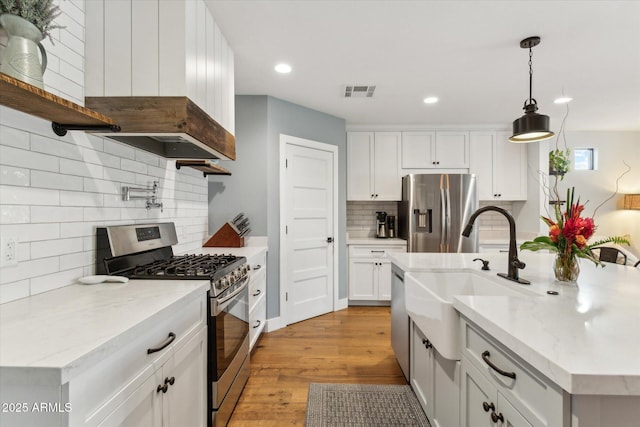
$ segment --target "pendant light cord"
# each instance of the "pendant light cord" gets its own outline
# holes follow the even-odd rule
[[[529,85],[530,89],[529,98],[529,103],[531,104],[533,103],[532,94],[532,78],[533,74],[532,67],[532,49],[533,48],[529,47]]]

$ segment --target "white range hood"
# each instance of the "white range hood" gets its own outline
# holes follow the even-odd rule
[[[233,53],[208,9],[204,0],[187,1],[177,0],[122,0],[117,2],[106,0],[93,0],[85,3],[87,34],[85,48],[85,106],[111,117],[122,127],[120,133],[101,133],[101,135],[168,158],[228,159],[235,160],[234,115]]]

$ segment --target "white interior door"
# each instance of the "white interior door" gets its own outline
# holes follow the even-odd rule
[[[337,167],[337,147],[283,135],[280,140],[284,143],[285,163],[284,175],[280,194],[283,199],[281,217],[284,221],[284,233],[281,243],[281,288],[284,293],[284,310],[287,325],[332,311],[334,306],[336,260],[335,247],[336,228],[335,167]]]

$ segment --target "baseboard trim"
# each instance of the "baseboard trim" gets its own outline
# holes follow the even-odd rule
[[[335,311],[343,310],[344,309],[348,308],[348,298],[343,298],[345,299],[341,299],[337,300],[336,306],[334,310]]]
[[[264,331],[267,332],[271,332],[283,328],[287,326],[283,318],[281,316],[270,319],[267,319]],[[349,304],[348,298],[346,298],[337,300],[335,309],[332,311],[337,311],[342,310],[348,308]]]

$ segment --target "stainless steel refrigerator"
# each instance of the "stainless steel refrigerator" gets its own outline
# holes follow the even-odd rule
[[[461,234],[469,218],[478,209],[478,200],[475,174],[410,174],[402,178],[402,201],[398,203],[398,237],[407,239],[407,252],[477,252],[478,248],[477,232],[473,231],[469,238],[464,238]],[[404,273],[394,265],[392,269],[391,322],[391,344],[399,364],[406,378],[410,379],[409,362],[410,323],[405,304]]]
[[[478,198],[476,190],[476,176],[471,174],[412,174],[402,177],[402,200],[398,205],[398,237],[407,240],[407,252],[478,252],[478,239],[475,231],[467,238],[460,236],[469,218],[478,207]]]

